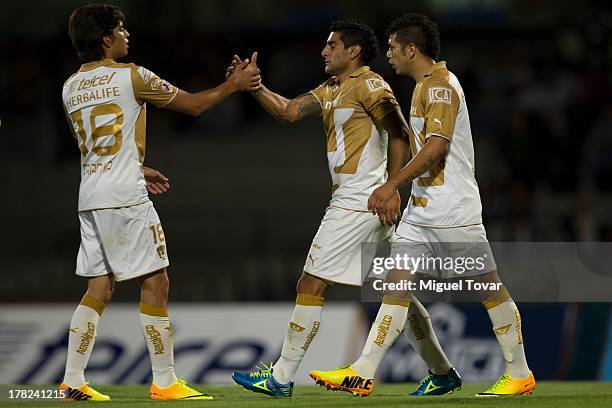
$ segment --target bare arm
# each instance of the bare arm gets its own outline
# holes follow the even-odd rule
[[[226,82],[214,88],[194,93],[190,93],[179,89],[177,94],[171,102],[165,107],[167,108],[182,113],[197,116],[208,110],[218,104],[235,91]]]
[[[177,94],[171,102],[165,108],[196,116],[213,107],[235,92],[240,91],[248,91],[255,92],[259,90],[261,86],[261,78],[256,63],[258,53],[254,53],[251,61],[247,60],[238,64],[235,68],[233,75],[227,77],[225,82],[214,88],[194,93],[190,93],[179,89]]]
[[[443,137],[432,136],[427,141],[423,147],[398,173],[391,175],[387,182],[375,190],[371,195],[368,201],[368,210],[375,214],[388,213],[387,203],[397,192],[398,188],[411,182],[431,168],[435,164],[447,155],[449,141]]]
[[[259,91],[253,93],[254,97],[263,108],[272,116],[281,123],[286,124],[292,123],[301,120],[306,117],[317,115],[321,115],[322,110],[319,102],[313,94],[309,92],[301,95],[293,99],[288,99],[271,91],[262,85]]]
[[[295,122],[309,116],[320,115],[322,111],[320,104],[316,97],[311,92],[300,95],[292,100],[271,91],[263,85],[260,80],[258,90],[251,92],[257,101],[270,115],[283,124],[287,124]],[[226,78],[231,79],[238,71],[240,64],[245,63],[235,54],[233,60],[226,70]],[[256,67],[256,52],[252,61]]]
[[[385,115],[379,120],[378,125],[384,129],[389,135],[389,146],[388,153],[389,171],[390,177],[398,174],[408,161],[408,157],[410,148],[408,140],[408,126],[400,110],[398,109],[390,112]],[[392,225],[401,219],[401,198],[397,189],[391,198],[385,203],[383,207],[377,208],[379,219],[382,225]]]
[[[412,158],[409,163],[400,170],[398,174],[391,176],[388,182],[397,189],[402,186],[409,183],[427,171],[440,160],[444,158],[448,152],[449,144],[449,140],[443,137],[431,136],[426,142],[422,149]]]
[[[410,151],[408,126],[400,110],[394,110],[385,115],[379,122],[379,125],[389,134],[389,151],[388,155],[389,165],[389,174],[392,176],[398,173],[405,166],[408,161]]]

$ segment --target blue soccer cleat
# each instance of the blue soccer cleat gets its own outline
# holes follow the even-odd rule
[[[275,397],[291,397],[293,392],[294,384],[293,380],[286,384],[280,384],[273,378],[272,371],[272,363],[269,367],[264,364],[264,368],[261,368],[257,371],[249,373],[244,373],[234,372],[232,376],[233,380],[247,390]]]
[[[437,396],[455,392],[461,389],[462,383],[462,379],[456,370],[451,367],[448,374],[444,375],[436,375],[429,371],[429,375],[424,378],[419,384],[418,388],[409,395],[413,396]]]

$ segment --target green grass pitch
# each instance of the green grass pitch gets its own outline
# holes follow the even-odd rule
[[[367,407],[408,407],[412,406],[435,407],[543,407],[562,408],[586,407],[591,408],[612,407],[612,383],[590,382],[538,382],[536,392],[532,396],[497,398],[477,398],[472,396],[486,387],[477,385],[466,385],[458,392],[452,395],[439,397],[408,397],[404,395],[415,388],[415,384],[383,385],[376,387],[373,395],[367,398],[355,397],[343,392],[328,391],[321,387],[307,386],[296,387],[293,399],[275,399],[259,394],[243,391],[239,386],[194,386],[200,390],[210,393],[215,397],[215,401],[188,401],[166,402],[148,401],[147,386],[118,385],[114,386],[97,386],[98,390],[111,395],[112,401],[100,403],[66,403],[36,400],[8,400],[8,389],[29,388],[51,389],[50,386],[32,386],[0,385],[0,407],[67,407],[76,404],[105,407],[153,407],[164,408],[179,407],[183,408],[209,406],[213,408],[232,407],[289,407],[293,408],[310,407],[324,407],[333,408],[362,406]]]

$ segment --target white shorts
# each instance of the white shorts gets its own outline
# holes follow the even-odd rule
[[[464,276],[476,276],[491,272],[497,269],[491,249],[486,236],[485,227],[481,224],[459,227],[437,228],[414,225],[402,221],[393,235],[390,258],[407,256],[415,260],[408,269],[417,273],[421,273],[440,278],[458,278]],[[426,260],[418,263],[418,259],[431,260],[428,265]]]
[[[381,225],[378,217],[368,212],[362,212],[334,207],[328,207],[320,226],[314,238],[304,266],[304,271],[309,274],[331,282],[349,285],[361,286],[362,282],[361,263],[361,244],[369,242],[375,243],[390,240],[392,236],[394,227]]]
[[[94,277],[113,274],[116,281],[122,281],[145,275],[169,266],[164,234],[160,221],[151,201],[140,204],[121,208],[86,211],[79,214],[81,237],[81,242],[77,258],[76,274],[85,277]]]

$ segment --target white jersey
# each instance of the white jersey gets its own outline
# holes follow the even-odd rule
[[[323,124],[327,135],[327,154],[332,183],[332,191],[331,206],[360,211],[367,211],[367,202],[371,192],[386,181],[388,175],[386,170],[388,138],[387,133],[375,124],[391,111],[399,110],[399,106],[389,86],[380,76],[365,66],[355,71],[348,79],[339,85],[334,76],[311,92],[321,104]]]
[[[63,87],[62,98],[68,120],[72,127],[81,152],[81,178],[78,207],[79,211],[125,207],[149,201],[142,165],[144,160],[146,141],[146,102],[150,102],[159,108],[168,104],[178,92],[177,88],[164,81],[147,69],[131,64],[121,64],[109,59],[83,64],[79,70],[67,80]]]
[[[467,107],[464,94],[457,77],[446,69],[446,63],[442,61],[434,65],[430,74],[423,80],[417,83],[413,93],[410,114],[410,138],[413,155],[417,153],[431,136],[443,137],[450,141],[448,155],[427,172],[412,182],[412,195],[402,217],[402,221],[417,225],[440,227],[464,226],[482,223],[481,212],[481,204],[478,186],[475,179],[474,151]]]

